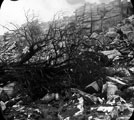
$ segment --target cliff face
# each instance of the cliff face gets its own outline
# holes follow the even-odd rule
[[[86,3],[86,4],[75,11],[75,14],[78,21],[82,21],[83,25],[92,30],[92,31],[100,29],[101,30],[107,29],[108,28],[112,26],[117,24],[119,22],[125,17],[126,17],[131,14],[132,14],[132,10],[131,12],[132,7],[131,3],[126,0],[120,1],[122,0],[115,0],[107,4],[104,3],[100,4],[94,4]]]

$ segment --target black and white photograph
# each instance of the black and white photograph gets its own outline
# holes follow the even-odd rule
[[[134,0],[1,0],[0,3],[0,120],[134,120]]]

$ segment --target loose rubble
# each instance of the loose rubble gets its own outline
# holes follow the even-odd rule
[[[109,61],[112,61],[112,65],[102,67],[102,71],[106,74],[105,81],[99,80],[94,81],[84,87],[84,89],[76,88],[70,88],[65,90],[64,96],[60,93],[56,92],[56,93],[51,92],[43,95],[45,96],[36,101],[32,102],[31,98],[28,97],[28,95],[24,95],[16,96],[18,88],[16,90],[17,83],[11,83],[5,86],[0,88],[0,92],[1,100],[0,104],[7,118],[14,118],[14,120],[17,120],[22,117],[22,118],[30,120],[44,120],[42,119],[49,120],[129,120],[133,113],[134,109],[134,66],[133,68],[134,62],[134,54],[133,50],[134,42],[134,36],[131,35],[134,33],[133,20],[133,15],[127,19],[124,20],[124,23],[109,29],[109,31],[103,36],[112,39],[111,43],[107,45],[107,49],[98,51],[108,57]],[[99,39],[99,35],[94,33],[91,37]],[[123,34],[116,33],[120,29]],[[8,115],[6,115],[9,109],[11,113]],[[27,104],[30,103],[30,105]]]

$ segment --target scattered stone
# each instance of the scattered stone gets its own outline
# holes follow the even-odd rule
[[[108,57],[109,59],[113,59],[118,56],[121,56],[121,53],[117,50],[115,49],[113,50],[101,51],[101,53],[102,53]]]

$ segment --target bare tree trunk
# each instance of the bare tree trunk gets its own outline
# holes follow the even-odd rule
[[[22,55],[21,58],[21,59],[17,64],[21,65],[22,64],[26,62],[32,58],[40,49],[41,51],[41,47],[39,47],[36,49],[34,49],[34,46],[32,46],[29,48],[29,52],[27,52],[27,53]]]

